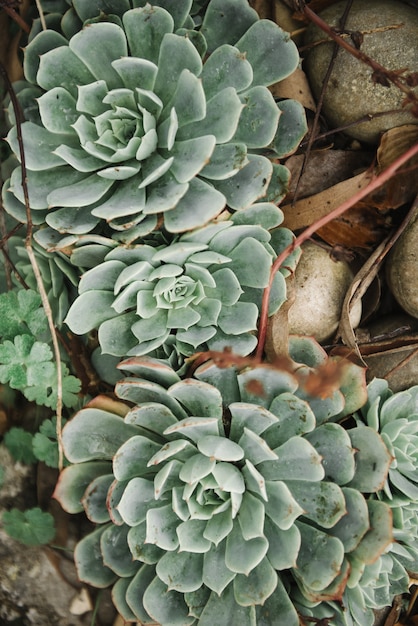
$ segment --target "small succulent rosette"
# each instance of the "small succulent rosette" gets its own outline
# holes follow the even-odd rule
[[[63,430],[64,452],[72,464],[62,472],[54,495],[69,513],[84,511],[97,528],[77,544],[75,558],[80,579],[98,587],[111,586],[115,607],[126,620],[171,625],[228,626],[233,623],[274,626],[280,620],[290,626],[300,625],[292,594],[308,607],[335,600],[341,604],[347,586],[355,587],[368,565],[377,561],[393,540],[391,511],[387,504],[365,498],[384,483],[392,459],[381,437],[373,428],[362,426],[346,430],[336,422],[364,402],[364,371],[348,364],[339,387],[322,398],[307,394],[306,380],[312,372],[313,358],[319,366],[326,355],[312,341],[298,339],[292,353],[299,365],[284,371],[268,366],[248,367],[241,371],[233,366],[222,368],[210,363],[199,367],[194,378],[182,379],[162,361],[134,356],[119,367],[132,375],[118,382],[114,391],[121,402],[97,399],[77,413]],[[301,365],[307,354],[310,367]]]
[[[285,248],[295,238],[289,229],[278,228],[270,232],[255,222],[272,228],[282,221],[281,210],[269,203],[259,203],[234,215],[231,219],[211,225],[181,236],[166,245],[139,244],[134,246],[118,246],[105,255],[103,262],[87,271],[80,279],[79,294],[70,309],[65,321],[75,334],[83,334],[98,328],[98,337],[102,352],[119,357],[150,354],[156,357],[168,350],[175,353],[178,362],[200,350],[222,350],[226,348],[243,355],[249,354],[256,347],[257,339],[255,334],[263,290],[269,283],[271,269],[277,251]],[[274,313],[286,299],[285,275],[294,268],[300,253],[298,249],[287,259],[286,270],[276,272],[270,299],[270,314]],[[76,258],[82,261],[83,247]]]
[[[63,233],[80,234],[109,231],[119,241],[132,242],[163,226],[172,233],[186,232],[213,220],[227,205],[231,210],[242,210],[261,198],[277,203],[286,193],[289,173],[284,166],[272,162],[267,156],[280,157],[293,152],[307,129],[302,105],[290,100],[277,103],[267,87],[293,73],[299,62],[297,48],[288,35],[270,20],[261,20],[246,0],[211,0],[205,10],[203,22],[197,29],[190,15],[192,0],[160,1],[153,4],[137,2],[132,10],[127,2],[106,4],[105,13],[115,9],[116,14],[93,18],[73,34],[63,17],[63,34],[50,29],[38,33],[26,47],[24,65],[26,84],[20,91],[31,116],[22,126],[30,206],[36,223],[47,225],[51,238]],[[3,200],[6,210],[19,221],[26,221],[21,169],[18,165],[4,185]],[[6,139],[19,160],[20,154],[17,129],[14,124]],[[77,2],[81,14],[88,20],[87,3]],[[91,13],[98,13],[95,2]]]
[[[375,378],[368,386],[368,401],[357,414],[357,422],[368,426],[379,432],[392,456],[392,460],[387,478],[381,491],[378,492],[377,497],[391,506],[394,520],[394,536],[396,540],[392,547],[392,552],[413,576],[418,572],[418,386],[414,386],[406,390],[394,393],[389,389],[387,381]]]

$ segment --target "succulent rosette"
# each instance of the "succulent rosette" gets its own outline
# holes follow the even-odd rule
[[[406,390],[394,393],[389,389],[387,380],[375,379],[368,385],[368,401],[356,415],[357,422],[371,427],[380,433],[392,457],[388,475],[382,489],[375,496],[387,503],[392,508],[395,541],[391,549],[394,558],[398,559],[406,569],[415,575],[418,571],[418,386],[413,386]]]
[[[73,332],[82,335],[96,328],[102,352],[116,356],[144,355],[169,348],[178,355],[188,356],[199,350],[228,348],[240,354],[248,354],[254,350],[257,340],[255,334],[263,290],[269,282],[271,268],[277,251],[293,241],[293,234],[288,229],[278,228],[271,233],[256,222],[269,227],[276,226],[282,219],[282,212],[272,204],[260,203],[236,214],[236,219],[223,221],[181,236],[168,245],[149,245],[145,243],[127,247],[119,246],[107,253],[103,261],[82,275],[79,285],[79,295],[72,305],[65,321]],[[270,313],[275,312],[286,298],[285,274],[295,266],[299,253],[297,249],[286,263],[287,269],[276,274],[270,300]]]
[[[24,71],[28,83],[42,94],[36,98],[40,120],[23,122],[22,129],[30,206],[38,224],[47,223],[52,238],[54,232],[80,235],[110,227],[116,240],[131,242],[159,227],[176,234],[200,227],[215,218],[227,205],[233,211],[246,208],[260,198],[277,203],[285,194],[289,173],[285,167],[274,163],[260,152],[267,149],[272,156],[283,156],[296,148],[306,129],[303,108],[295,101],[276,103],[267,86],[291,74],[299,62],[296,46],[274,22],[261,19],[245,0],[210,0],[201,27],[196,31],[190,12],[192,0],[162,1],[152,4],[137,1],[134,9],[124,2],[115,15],[93,19],[68,38],[52,29],[38,33],[25,49]],[[26,221],[20,166],[15,168],[4,187],[3,199],[6,210],[18,220]],[[11,128],[7,140],[20,159],[16,125]],[[87,4],[80,3],[81,14]]]
[[[363,398],[364,382],[360,369],[350,365],[342,387],[326,398],[301,399],[304,392],[296,372],[261,366],[239,372],[235,367],[219,368],[209,363],[197,369],[196,378],[182,379],[161,360],[133,357],[119,366],[131,375],[116,384],[115,392],[121,403],[97,400],[77,413],[63,430],[64,452],[72,464],[62,472],[54,495],[66,510],[73,513],[84,511],[97,528],[79,542],[74,553],[80,579],[99,587],[113,586],[113,599],[118,610],[126,620],[138,620],[145,624],[191,624],[224,626],[234,623],[274,626],[278,618],[290,626],[297,626],[300,620],[289,594],[292,588],[310,604],[341,599],[351,574],[360,577],[366,565],[377,560],[392,539],[389,507],[382,502],[366,501],[360,490],[370,494],[385,478],[391,458],[379,434],[369,427],[346,429],[328,419],[345,415],[354,397]],[[308,339],[302,352],[312,353]]]

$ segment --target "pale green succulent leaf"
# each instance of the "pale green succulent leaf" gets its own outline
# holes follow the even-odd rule
[[[254,23],[235,44],[240,51],[245,54],[254,71],[253,85],[263,85],[267,86],[284,79],[295,71],[299,62],[299,56],[297,48],[289,34],[278,27],[273,21],[263,19]]]
[[[65,468],[60,475],[54,491],[53,497],[58,500],[64,510],[69,513],[74,514],[81,512],[83,509],[81,499],[88,485],[97,477],[108,474],[111,469],[111,463],[102,461],[91,461],[80,464],[71,465]]]
[[[196,452],[195,447],[186,440],[181,439],[179,440],[169,442],[162,447],[160,451],[151,458],[148,462],[148,466],[156,465],[169,459],[172,457],[182,460],[186,460]]]
[[[77,569],[79,579],[98,588],[104,588],[116,581],[117,575],[109,568],[104,564],[100,546],[101,536],[108,526],[106,525],[98,528],[86,536],[80,541],[76,545],[74,553],[74,559]]]
[[[112,293],[108,291],[89,291],[82,294],[75,300],[68,313],[65,322],[75,334],[85,334],[94,328],[98,328],[102,322],[115,316],[116,312],[112,309],[112,305],[114,298]]]
[[[121,357],[127,354],[133,349],[136,344],[136,339],[130,331],[136,319],[135,313],[131,311],[111,318],[102,322],[99,328],[98,337],[102,353],[105,354]]]
[[[196,443],[202,436],[211,435],[219,436],[219,419],[210,417],[190,417],[179,421],[175,424],[166,429],[164,433],[169,435],[174,434],[183,436],[184,435]]]
[[[225,556],[226,542],[223,541],[204,554],[203,562],[202,581],[208,588],[220,595],[232,580],[235,576],[235,573],[230,571],[225,564]]]
[[[141,319],[135,321],[131,328],[132,333],[135,335],[141,344],[149,341],[156,340],[156,346],[161,345],[166,339],[168,335],[168,327],[170,327],[167,318],[167,312],[157,308],[155,315],[149,318]]]
[[[155,622],[149,615],[145,609],[143,603],[143,598],[145,591],[155,577],[155,567],[148,564],[144,564],[130,581],[126,593],[126,601],[128,605],[133,612],[136,618],[139,620],[146,626]]]
[[[293,497],[304,510],[304,516],[324,528],[331,528],[346,514],[346,510],[344,494],[339,486],[330,482],[313,482],[309,480],[290,480],[288,485]]]
[[[115,283],[125,266],[121,261],[115,260],[107,260],[92,268],[83,274],[79,282],[79,293],[81,294],[88,291],[95,290],[103,290],[113,292]]]
[[[234,175],[248,163],[247,152],[247,146],[243,143],[233,142],[235,143],[227,143],[216,145],[207,163],[201,171],[201,176],[213,180],[222,180],[227,179]]]
[[[265,510],[264,505],[261,500],[250,493],[244,493],[238,516],[238,521],[240,525],[243,537],[246,541],[257,537],[263,537],[265,533],[263,533],[265,517]]]
[[[183,466],[178,460],[173,459],[164,465],[154,477],[154,481],[155,499],[157,500],[168,491],[170,491],[179,484],[179,475],[180,471]]]
[[[128,605],[126,597],[129,586],[132,581],[132,576],[127,578],[119,578],[113,586],[111,592],[111,596],[112,602],[116,609],[119,615],[127,622],[131,621],[135,621],[138,617],[132,610]]]
[[[233,87],[227,87],[214,96],[207,102],[206,109],[206,115],[204,119],[185,125],[179,130],[178,139],[182,140],[205,135],[215,135],[217,144],[223,144],[231,141],[236,131],[243,107],[244,106]]]
[[[201,587],[202,583],[203,554],[198,553],[186,552],[171,553],[167,552],[156,565],[156,572],[159,577],[168,587],[169,591],[175,590],[183,593],[195,591]]]
[[[170,98],[174,94],[178,80],[183,70],[187,69],[197,76],[200,75],[202,68],[202,59],[194,46],[188,38],[173,34],[166,34],[161,43],[158,59],[158,70],[154,87],[156,94],[161,96],[163,93],[166,100]]]
[[[156,74],[158,69],[154,63],[145,58],[132,57],[126,57],[112,61],[112,66],[119,75],[125,87],[134,91],[140,84],[143,89],[150,90],[153,88],[155,81]]]
[[[170,505],[166,505],[158,508],[149,508],[146,514],[146,543],[153,544],[164,550],[171,551],[175,550],[180,545],[176,531],[179,521],[177,516]]]
[[[64,46],[68,46],[68,41],[63,35],[51,29],[39,32],[38,35],[32,39],[25,49],[25,53],[23,63],[24,73],[27,80],[31,83],[35,84],[37,81],[37,74],[41,56],[46,52]]]
[[[271,93],[267,88],[260,86],[255,86],[244,93],[241,97],[244,106],[237,129],[234,136],[234,140],[246,144],[248,148],[261,148],[270,144],[273,140],[276,133],[280,115],[280,111]]]
[[[270,230],[280,225],[283,221],[283,211],[273,203],[264,202],[260,202],[252,205],[235,213],[231,216],[231,220],[234,224],[239,225],[249,224],[247,225],[259,224],[263,229]]]
[[[412,501],[416,501],[418,498],[418,489],[415,477],[413,482],[407,478],[400,471],[396,470],[389,469],[389,479],[391,484],[398,489],[400,493],[404,494]]]
[[[199,326],[205,328],[209,326],[211,327],[216,325],[218,321],[220,312],[222,308],[222,304],[219,300],[212,298],[206,298],[201,302],[196,307],[200,315]],[[212,329],[209,331],[211,332],[210,336],[213,336]]]
[[[155,506],[154,489],[153,482],[140,477],[135,477],[128,482],[120,499],[117,509],[124,522],[130,526],[138,525],[146,519],[147,511]]]
[[[262,560],[267,552],[268,546],[267,540],[263,537],[259,537],[249,540],[243,538],[240,526],[237,520],[235,520],[232,531],[228,536],[226,540],[226,544],[225,561],[226,565],[231,571],[248,575],[254,567],[256,567]]]
[[[369,516],[367,502],[362,494],[358,490],[344,487],[342,489],[345,498],[347,513],[337,523],[332,529],[332,534],[341,540],[344,545],[345,552],[350,552],[356,548],[364,535],[369,529]]]
[[[297,556],[299,552],[301,543],[301,537],[298,529],[294,524],[284,531],[271,521],[270,517],[266,517],[264,524],[264,532],[269,544],[269,548],[267,553],[267,557],[273,567],[279,571],[291,568],[296,566]]]
[[[235,600],[242,606],[253,606],[263,604],[268,597],[273,593],[277,585],[278,578],[277,574],[266,557],[246,576],[242,574],[238,574],[234,579],[233,584]]]
[[[80,113],[86,113],[95,116],[103,113],[109,108],[105,106],[103,101],[107,94],[108,90],[105,80],[101,79],[88,84],[83,85],[79,85],[76,104],[76,110]],[[53,92],[58,90],[50,90]]]
[[[285,279],[282,273],[279,270],[274,276],[270,293],[268,309],[268,315],[270,316],[277,312],[287,299],[287,287]]]
[[[240,335],[247,332],[256,330],[258,314],[259,313],[258,308],[254,303],[238,302],[230,307],[224,307],[222,308],[218,318],[218,324],[221,331],[226,335]]]
[[[240,283],[234,272],[228,268],[221,268],[211,274],[214,281],[213,289],[211,284],[206,292],[209,297],[217,298],[223,305],[230,306],[235,305],[243,291],[240,285]]]
[[[189,186],[187,190],[177,203],[176,206],[165,215],[165,226],[168,231],[172,233],[182,232],[203,226],[208,222],[213,219],[221,212],[225,205],[225,198],[223,194],[203,180],[196,178],[190,181]]]
[[[223,413],[222,408],[222,397],[218,389],[206,383],[192,379],[186,379],[170,387],[169,391],[170,395],[175,398],[188,410],[190,414],[210,418],[218,418],[218,431],[213,428],[211,433],[206,433],[218,435],[223,432],[221,422]]]
[[[151,402],[145,402],[129,411],[125,417],[125,422],[129,424],[134,424],[139,426],[145,428],[152,433],[162,436],[164,430],[173,424],[177,421],[171,410],[167,407],[165,405]]]
[[[132,178],[140,170],[141,164],[133,160],[122,165],[111,166],[103,169],[97,172],[97,175],[103,178],[110,180],[117,181],[121,181]],[[141,145],[143,148],[146,138],[144,135],[143,141]]]
[[[120,181],[115,188],[111,196],[102,202],[97,207],[92,209],[92,214],[97,217],[110,221],[120,217],[136,214],[141,208],[145,207],[145,191],[142,189],[138,189],[139,180],[135,176],[126,180]]]
[[[347,431],[337,424],[329,423],[318,427],[314,431],[307,433],[305,438],[313,445],[322,458],[322,462],[325,472],[325,478],[339,485],[344,485],[354,478],[355,470],[355,464],[354,451],[351,445],[351,441]]]
[[[141,435],[137,435],[132,437],[120,447],[113,458],[113,469],[115,478],[120,481],[127,480],[137,475],[144,475],[147,471],[147,465],[148,459],[161,449],[161,444],[155,442]]]
[[[323,479],[325,474],[322,464],[322,458],[311,444],[306,439],[296,436],[291,438],[283,444],[273,450],[278,456],[277,460],[264,461],[259,464],[258,468],[267,480],[303,480],[315,482]]]
[[[273,172],[273,165],[266,157],[252,154],[248,156],[249,161],[237,174],[225,180],[217,182],[217,189],[224,194],[230,207],[235,210],[245,209],[265,195]]]
[[[234,87],[238,93],[246,89],[251,85],[253,77],[253,71],[251,65],[243,54],[236,48],[228,44],[224,44],[216,49],[209,57],[204,64],[202,72],[202,79],[203,85],[207,99],[209,99],[227,87]]]
[[[66,208],[59,209],[46,215],[45,222],[57,232],[63,232],[75,234],[83,234],[93,229],[97,224],[99,220],[91,215],[90,207],[77,207],[71,212]]]
[[[38,125],[28,121],[23,123],[21,128],[22,138],[25,150],[25,159],[26,167],[34,171],[43,170],[47,170],[63,164],[63,160],[57,155],[53,153],[65,136],[56,134]],[[17,127],[13,126],[6,138],[12,150],[19,156],[19,145],[17,137]]]
[[[300,622],[299,616],[293,603],[290,598],[288,593],[283,583],[280,578],[278,578],[276,588],[272,595],[268,598],[262,606],[256,606],[256,619],[257,626],[271,626],[271,616],[279,615],[281,619],[286,626],[299,626]]]
[[[174,24],[172,16],[165,10],[157,6],[148,5],[143,8],[136,9],[125,12],[122,19],[129,47],[131,56],[147,60],[157,64],[159,52],[165,34],[173,32]]]
[[[342,542],[338,539],[302,522],[298,521],[297,526],[301,534],[302,541],[297,560],[297,565],[293,572],[296,577],[301,580],[303,584],[315,591],[319,591],[327,587],[338,575],[344,559],[344,548]]]
[[[278,419],[265,408],[250,403],[240,402],[229,404],[229,409],[231,416],[230,438],[238,442],[243,435],[247,428],[257,435],[263,433],[270,425],[278,423]]]
[[[76,108],[76,101],[63,87],[58,87],[43,94],[38,100],[39,111],[43,125],[47,130],[53,133],[69,135],[74,135],[75,131],[70,127],[76,120],[79,114]],[[25,154],[26,152],[26,143],[25,145]]]
[[[100,200],[109,190],[115,182],[112,180],[99,177],[95,174],[86,176],[81,180],[72,184],[53,189],[47,196],[47,201],[51,207],[59,206],[66,207],[72,207],[76,205],[80,207],[88,206]]]
[[[54,150],[54,154],[59,157],[74,169],[80,172],[91,172],[100,168],[103,164],[101,160],[88,154],[83,150],[79,148],[73,148],[67,145],[61,144]]]
[[[238,442],[245,453],[245,458],[251,461],[255,466],[264,461],[268,461],[277,460],[278,456],[268,445],[263,438],[258,435],[248,428],[244,428],[244,432]]]
[[[196,483],[206,476],[211,473],[215,465],[215,460],[201,454],[196,454],[189,458],[183,465],[179,474],[179,478],[183,481],[191,485]]]
[[[268,284],[273,259],[271,255],[267,252],[263,244],[252,237],[248,237],[243,239],[230,253],[233,271],[242,286],[248,287],[263,288]],[[254,263],[248,263],[249,258],[254,259]]]
[[[355,488],[364,493],[369,493],[380,490],[383,486],[388,474],[389,468],[393,460],[380,435],[370,427],[364,426],[359,426],[348,431],[352,446],[355,450],[355,474],[353,478],[346,486]]]
[[[306,400],[314,413],[315,414],[316,422],[318,426],[329,420],[334,418],[340,414],[344,407],[344,396],[338,388],[335,392],[326,398],[320,398],[316,396],[311,396],[304,391],[301,387],[295,394]]]
[[[244,456],[244,451],[241,446],[224,437],[216,436],[210,435],[212,436],[205,436],[197,441],[197,446],[200,452],[207,457],[208,457],[217,461],[222,461],[235,462],[241,460]]]
[[[133,561],[127,541],[127,536],[129,529],[128,525],[118,526],[112,525],[107,527],[101,536],[100,547],[103,557],[104,564],[121,577],[129,577],[134,575],[138,569],[138,563]]]
[[[94,523],[101,524],[110,520],[109,513],[106,504],[106,499],[109,488],[113,482],[114,478],[112,474],[105,475],[99,476],[90,482],[81,499],[85,513],[90,521]]]
[[[138,433],[138,428],[125,423],[121,417],[101,409],[85,407],[81,410],[65,425],[62,435],[66,457],[73,463],[78,463],[98,459],[111,459],[121,445],[131,437]]]
[[[199,346],[203,346],[208,341],[216,334],[216,328],[212,327],[194,327],[186,331],[179,331],[176,335],[176,343],[185,354],[190,353],[190,345],[196,350]]]
[[[218,512],[207,521],[205,529],[203,533],[203,537],[212,542],[217,547],[216,556],[216,560],[218,560],[221,543],[228,536],[232,529],[233,525],[232,512],[230,507],[224,511]],[[211,556],[205,557],[205,563],[208,558],[207,568],[214,566]],[[228,574],[224,579],[224,582],[220,582],[221,585],[226,586],[232,577]],[[214,589],[214,585],[217,586],[215,578],[209,586],[207,582],[204,582],[212,589],[218,591]],[[222,554],[224,554],[225,544],[223,544]],[[207,579],[209,581],[209,574],[206,569]],[[204,576],[205,578],[205,567],[204,569]],[[209,552],[213,552],[214,548]]]
[[[189,610],[185,601],[183,594],[173,590],[169,592],[165,583],[156,576],[149,586],[146,589],[143,596],[143,604],[146,611],[156,622],[161,624],[166,623],[172,626],[187,626],[191,625],[195,622],[195,618],[189,615]]]
[[[127,483],[125,482],[120,483],[120,482],[115,480],[110,487],[107,496],[107,501],[106,501],[109,512],[110,517],[113,523],[117,525],[121,525],[124,523],[122,518],[117,508]]]
[[[177,533],[179,540],[179,552],[205,553],[211,549],[212,542],[205,538],[203,534],[206,526],[206,521],[197,519],[191,519],[180,523],[177,527]],[[200,566],[202,570],[203,563]]]
[[[101,22],[102,23],[90,24],[71,38],[69,44],[70,48],[74,53],[89,70],[96,79],[104,79],[109,90],[120,86],[120,77],[111,65],[112,60],[128,56],[128,51],[126,38],[123,30],[116,24]],[[101,45],[106,40],[106,46]]]
[[[227,492],[241,494],[245,492],[245,485],[244,480],[240,471],[236,466],[226,462],[218,462],[212,471],[212,473],[218,484],[220,489]]]
[[[213,52],[217,48],[226,43],[233,44],[243,35],[252,24],[258,20],[258,16],[255,10],[251,8],[245,0],[230,0],[226,3],[221,0],[212,0],[207,8],[202,25],[201,30],[207,41],[209,52]]]
[[[173,308],[168,310],[165,322],[166,326],[172,329],[178,329],[187,330],[196,324],[200,321],[200,314],[191,306],[187,308],[185,307],[177,309]]]
[[[367,564],[373,563],[382,554],[393,541],[393,530],[392,513],[390,508],[386,503],[376,500],[368,500],[367,505],[369,514],[370,526],[369,530],[364,534],[359,544],[352,553],[353,558]]]
[[[178,80],[177,86],[172,98],[165,108],[159,121],[165,117],[164,124],[169,124],[169,111],[174,110],[176,114],[177,124],[179,128],[190,123],[203,119],[206,114],[206,99],[201,80],[188,69],[184,69],[181,73]],[[159,132],[160,139],[161,127],[160,125]],[[168,147],[165,144],[161,147]]]
[[[237,376],[242,402],[246,402],[269,408],[274,398],[278,395],[284,392],[293,392],[298,387],[294,376],[289,373],[271,369],[264,367],[258,367],[241,373]]]
[[[294,498],[288,486],[282,481],[265,481],[265,488],[267,499],[265,506],[266,514],[274,524],[283,530],[288,530],[294,523],[297,518],[305,512]]]
[[[265,194],[265,201],[271,202],[279,205],[288,192],[290,183],[290,171],[286,166],[272,162],[272,173]],[[296,248],[296,252],[291,253],[288,258],[290,260],[295,257],[297,258],[301,255]],[[284,263],[287,267],[287,258]]]
[[[68,91],[73,97],[77,96],[78,85],[88,84],[94,82],[95,78],[84,63],[79,59],[69,47],[67,42],[67,45],[55,48],[44,53],[40,56],[39,69],[36,76],[36,83],[47,91],[57,87],[62,87]]]
[[[128,532],[127,541],[128,541],[129,549],[133,559],[144,563],[153,565],[163,556],[164,551],[154,544],[146,543],[146,522],[144,521],[139,524],[130,528]]]
[[[279,158],[284,158],[296,151],[300,143],[307,131],[307,125],[304,107],[301,103],[296,100],[289,99],[277,103],[278,108],[281,112],[280,120],[277,129],[276,134],[272,142],[272,147]]]

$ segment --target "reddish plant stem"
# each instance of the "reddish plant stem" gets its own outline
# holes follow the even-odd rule
[[[18,26],[27,33],[31,32],[30,31],[30,27],[15,9],[6,5],[1,7],[18,25]]]
[[[260,316],[258,336],[258,343],[255,355],[257,359],[261,359],[263,355],[266,338],[268,319],[268,305],[274,277],[290,253],[308,239],[320,228],[342,214],[369,194],[387,182],[396,172],[400,167],[413,157],[418,154],[418,142],[399,157],[381,173],[373,179],[370,183],[328,214],[324,216],[307,228],[300,234],[296,237],[294,241],[278,255],[272,267],[268,286],[264,290],[262,301]]]

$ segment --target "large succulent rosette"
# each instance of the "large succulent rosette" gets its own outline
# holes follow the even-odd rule
[[[51,29],[36,34],[25,50],[25,76],[30,86],[21,93],[36,92],[39,120],[35,111],[22,127],[30,205],[37,224],[47,223],[51,241],[59,233],[79,235],[107,228],[121,241],[133,241],[159,227],[174,233],[188,231],[208,223],[227,206],[233,210],[243,209],[261,197],[278,203],[286,191],[288,170],[260,153],[267,148],[274,157],[294,151],[306,128],[302,106],[290,100],[277,104],[267,86],[291,74],[299,62],[296,46],[275,23],[260,19],[245,0],[210,0],[200,30],[196,30],[190,14],[191,0],[135,4],[136,8],[119,7],[118,14],[91,20],[69,38]],[[26,221],[20,166],[15,168],[4,187],[3,199],[6,210],[18,220]],[[8,143],[20,159],[16,125],[8,133]]]
[[[324,398],[309,396],[303,384],[311,369],[300,365],[295,373],[262,366],[238,372],[234,366],[221,369],[210,363],[197,369],[196,378],[181,380],[173,370],[155,359],[133,357],[120,366],[132,375],[116,384],[117,398],[132,405],[96,401],[80,411],[63,429],[64,452],[72,464],[62,472],[54,497],[72,514],[84,510],[97,527],[76,546],[75,559],[80,579],[99,587],[113,586],[113,602],[126,620],[140,620],[143,624],[221,626],[237,623],[260,626],[281,623],[299,626],[299,617],[289,595],[292,591],[313,605],[320,601],[341,600],[350,577],[378,559],[392,539],[390,509],[384,502],[367,501],[362,493],[371,493],[385,480],[391,459],[383,440],[371,427],[346,429],[330,420],[341,418],[364,397],[363,372],[350,365],[340,388]],[[321,353],[306,339],[301,351],[310,358]]]
[[[172,350],[178,357],[178,362],[200,350],[222,350],[226,348],[245,355],[253,351],[258,341],[255,334],[263,290],[269,283],[271,268],[277,252],[293,241],[293,234],[285,228],[277,228],[271,233],[256,222],[272,228],[282,221],[282,212],[272,204],[260,203],[235,214],[235,218],[211,225],[181,236],[168,245],[150,245],[146,243],[128,247],[118,246],[106,254],[103,261],[82,276],[79,285],[79,295],[71,307],[65,321],[73,332],[81,335],[97,328],[100,346],[104,353],[119,356],[153,354],[159,350]],[[297,249],[287,260],[285,273],[278,272],[275,277],[270,299],[270,314],[274,313],[286,298],[285,275],[294,268],[299,254]],[[83,248],[79,248],[77,258],[81,259]]]

